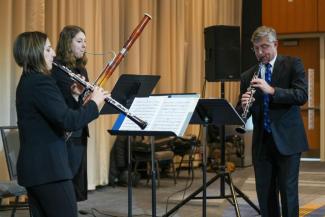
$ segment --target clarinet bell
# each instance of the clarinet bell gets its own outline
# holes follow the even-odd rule
[[[238,127],[235,129],[237,133],[243,134],[247,132],[246,131],[245,125],[241,125],[243,126]]]

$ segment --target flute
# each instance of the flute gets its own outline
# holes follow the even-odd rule
[[[105,98],[105,102],[110,104],[119,111],[125,115],[142,129],[145,129],[148,124],[147,122],[141,119],[140,118],[133,114],[126,108],[121,104],[109,96]],[[76,74],[74,73],[68,68],[55,62],[53,62],[53,65],[57,66],[59,68],[64,72],[73,80],[79,83],[87,90],[91,91],[91,93],[94,89],[94,86],[80,77]]]

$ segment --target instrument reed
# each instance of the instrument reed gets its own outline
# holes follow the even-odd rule
[[[131,113],[130,113],[128,109],[118,102],[111,97],[110,96],[106,98],[105,97],[105,102],[110,104],[119,111],[125,115],[142,129],[145,129],[148,124],[147,122],[143,120]],[[84,80],[76,74],[74,73],[68,68],[55,62],[52,64],[59,68],[64,72],[73,80],[76,82],[80,83],[85,89],[90,91],[91,93],[94,89],[94,85],[93,85],[88,82]]]

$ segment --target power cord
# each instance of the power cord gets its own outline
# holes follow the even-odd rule
[[[179,193],[183,192],[182,200],[184,199],[186,192],[192,185],[194,180],[194,171],[193,166],[192,164],[191,173],[191,177],[188,177],[186,180],[186,183],[184,188],[177,191],[168,196],[166,200],[166,204],[165,213],[166,211],[165,215],[168,211],[168,207],[170,198],[175,195]],[[192,157],[196,150],[197,146],[194,148],[193,148],[190,154],[189,160],[190,159],[192,162]],[[190,184],[189,182],[190,178],[191,178]]]

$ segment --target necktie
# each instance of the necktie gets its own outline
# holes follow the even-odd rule
[[[270,121],[269,112],[269,96],[268,94],[264,94],[264,98],[263,107],[264,107],[263,120],[264,129],[268,132],[271,133]],[[265,80],[269,85],[271,82],[271,69],[272,65],[268,63],[266,64],[265,65],[266,68],[265,73]]]

